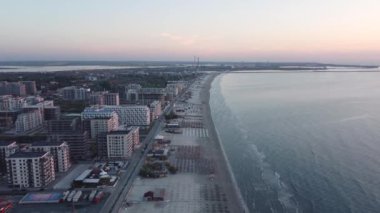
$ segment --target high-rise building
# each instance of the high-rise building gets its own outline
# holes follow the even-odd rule
[[[13,127],[19,113],[18,111],[0,111],[0,128],[5,129],[9,129]]]
[[[119,115],[119,124],[122,125],[135,126],[139,126],[143,127],[145,126],[149,126],[151,121],[150,118],[150,108],[144,105],[121,105],[119,106],[103,106],[103,109],[114,111]]]
[[[16,132],[20,134],[24,133],[28,131],[34,130],[39,128],[42,127],[43,121],[42,115],[40,111],[36,109],[35,110],[19,114],[17,117],[15,124],[16,126]]]
[[[45,121],[52,120],[56,120],[60,119],[61,111],[60,107],[58,106],[52,106],[44,108],[44,119]]]
[[[147,105],[148,105],[157,100],[161,102],[162,103],[164,103],[166,95],[166,89],[164,88],[142,88],[139,93],[139,99],[137,102],[138,104]]]
[[[36,142],[32,143],[31,150],[37,152],[42,152],[42,151],[46,152],[50,152],[53,156],[54,160],[54,167],[56,172],[66,172],[71,166],[70,160],[69,147],[67,143],[65,142],[56,142],[43,141],[39,142]]]
[[[153,101],[158,100],[164,103],[166,95],[166,89],[164,88],[144,88],[139,84],[129,84],[126,86],[120,86],[118,91],[123,102],[124,103],[131,104],[135,104],[148,105],[153,102]]]
[[[104,91],[100,92],[95,92],[90,95],[90,105],[118,105],[120,104],[119,95],[118,93],[110,93],[107,91]]]
[[[15,141],[10,142],[6,142],[2,141],[0,143],[0,172],[4,174],[5,172],[6,174],[6,167],[7,169],[6,162],[6,158],[13,154],[18,150],[18,146]]]
[[[123,99],[124,100],[128,103],[134,103],[139,100],[139,93],[142,88],[143,87],[139,84],[127,84],[129,85],[122,87],[124,88],[119,91],[120,94],[121,92]]]
[[[68,145],[71,159],[75,160],[84,160],[88,158],[90,154],[90,146],[89,135],[87,131],[82,132],[62,133],[61,134],[53,133],[49,134],[48,137],[50,141],[57,141],[66,142]]]
[[[54,106],[54,101],[50,100],[48,101],[42,101],[38,103],[34,104],[28,104],[23,106],[22,111],[24,112],[28,112],[37,110],[41,113],[43,120],[45,120],[45,116],[44,118],[45,113],[45,109],[53,108],[59,108]],[[58,109],[54,109],[56,110]]]
[[[104,94],[107,92],[94,92],[90,94],[89,100],[89,104],[92,105],[104,105],[105,99]]]
[[[90,131],[90,134],[92,139],[96,139],[97,135],[100,133],[105,132],[109,132],[118,128],[119,124],[119,116],[114,110],[102,107],[87,107],[82,113],[82,120],[84,123],[85,129]]]
[[[8,180],[9,186],[20,188],[41,188],[46,186],[50,183],[55,180],[55,176],[54,161],[52,154],[49,152],[17,152],[6,158],[7,166]]]
[[[19,82],[13,82],[1,81],[0,84],[0,95],[11,95],[20,96],[24,96],[27,94],[26,91],[26,87],[23,83]]]
[[[162,113],[161,102],[157,100],[155,101],[153,101],[149,106],[150,110],[150,114],[151,120],[152,121],[158,118]]]
[[[89,149],[90,145],[89,140],[89,133],[83,129],[80,114],[76,115],[62,116],[60,120],[53,120],[47,121],[47,126],[48,136],[50,141],[58,141],[65,142],[69,145],[71,159],[76,160],[82,160],[86,159],[89,155]]]
[[[11,95],[3,95],[1,96],[0,97],[0,111],[18,111],[22,109],[22,108],[25,104],[25,98],[21,97],[14,97]]]
[[[21,83],[25,85],[26,94],[29,95],[35,95],[37,92],[36,82],[34,81],[21,81]]]
[[[119,94],[117,93],[108,93],[104,94],[104,105],[120,105]]]
[[[132,153],[136,146],[140,145],[139,136],[139,127],[132,127],[126,128],[122,127],[119,129],[108,133],[104,133],[98,136],[97,147],[98,145],[98,153],[99,157],[103,158],[112,159],[126,159],[131,157]]]
[[[64,100],[86,100],[89,98],[90,90],[90,89],[79,87],[73,86],[69,86],[71,87],[65,87],[61,89],[61,93]]]
[[[116,130],[119,124],[118,125],[118,121],[116,113],[114,114],[116,115],[109,118],[90,119],[91,134],[91,138],[94,139],[96,138],[99,133],[105,132],[109,132],[113,130]]]

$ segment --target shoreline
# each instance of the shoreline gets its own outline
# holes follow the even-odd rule
[[[224,186],[225,190],[229,196],[229,203],[232,209],[238,210],[240,212],[249,212],[245,202],[241,194],[240,188],[238,186],[235,178],[232,172],[232,169],[228,161],[228,158],[222,145],[219,136],[218,131],[215,126],[212,117],[210,103],[210,92],[212,84],[217,76],[224,73],[211,73],[213,74],[208,74],[207,79],[202,88],[200,94],[200,98],[204,106],[203,110],[204,124],[206,129],[208,129],[210,138],[213,143],[215,149],[215,155],[218,168],[221,175],[219,180]],[[233,192],[229,194],[228,192]]]

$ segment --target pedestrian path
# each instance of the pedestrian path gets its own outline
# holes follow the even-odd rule
[[[208,135],[208,130],[203,128],[183,128],[183,134],[184,136],[197,137],[201,138],[204,137],[208,137],[209,133]]]

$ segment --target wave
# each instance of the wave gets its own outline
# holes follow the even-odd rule
[[[216,80],[212,87],[212,95],[210,99],[210,105],[213,117],[216,125],[215,126],[221,143],[222,149],[227,151],[225,153],[234,175],[232,176],[237,176],[236,180],[241,192],[244,190],[244,200],[251,212],[265,208],[259,206],[267,205],[270,203],[268,208],[276,211],[273,212],[302,212],[295,195],[293,191],[286,183],[281,180],[281,175],[267,162],[265,153],[258,150],[258,147],[250,142],[250,131],[242,123],[241,119],[237,118],[228,107],[221,92],[221,88],[220,81],[223,76],[219,76]],[[239,155],[233,153],[227,141],[234,141],[230,138],[226,138],[225,131],[227,129],[239,133],[232,136],[239,141],[240,141],[242,150],[234,150],[242,153]],[[248,162],[255,162],[249,170],[255,171],[255,167],[258,167],[260,173],[260,177],[258,181],[253,177],[248,175],[249,171],[244,168],[237,168],[240,167],[244,167],[245,165],[235,163],[232,161],[240,162],[244,162],[244,159],[237,159],[248,156]],[[257,200],[262,200],[257,198],[262,193],[268,199],[262,204],[254,201]],[[221,128],[220,124],[225,124]],[[251,186],[253,188],[247,188],[247,186]],[[220,135],[222,132],[225,134]],[[243,153],[249,153],[247,155]],[[274,199],[272,195],[275,195]]]

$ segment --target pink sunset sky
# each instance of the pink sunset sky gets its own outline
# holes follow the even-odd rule
[[[336,63],[380,64],[380,0],[255,0],[194,0],[190,1],[178,0],[156,0],[152,1],[136,0],[86,0],[76,1],[72,0],[58,1],[44,0],[34,1],[21,0],[17,1],[2,1],[0,9],[0,60],[192,60],[194,55],[208,61],[306,61]]]

